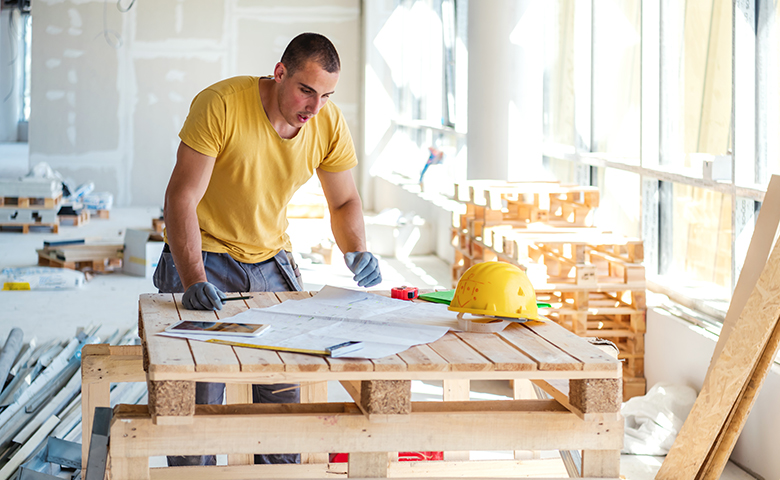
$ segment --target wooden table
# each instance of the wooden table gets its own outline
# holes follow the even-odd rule
[[[582,450],[582,477],[613,478],[619,477],[619,453],[623,440],[623,420],[619,413],[621,398],[621,366],[617,360],[551,321],[514,324],[499,334],[449,333],[435,342],[377,360],[341,359],[219,345],[154,335],[180,319],[209,320],[231,316],[249,308],[266,307],[288,299],[306,298],[307,292],[252,293],[253,298],[244,302],[228,302],[220,313],[183,310],[180,294],[143,294],[139,301],[139,329],[150,400],[148,406],[121,405],[115,408],[110,435],[110,479],[293,478],[311,475],[312,464],[304,465],[251,465],[252,454],[302,452],[306,462],[320,462],[320,474],[328,477],[325,452],[349,452],[348,477],[371,478],[388,476],[388,452],[409,451],[527,450]],[[111,379],[111,369],[138,380],[137,357],[113,362],[110,348],[101,355],[84,356],[86,412],[107,400],[107,387],[96,388]],[[541,400],[467,401],[470,380],[532,379],[554,398]],[[296,383],[301,382],[302,404],[250,404],[252,383]],[[228,466],[148,468],[148,456],[228,454]],[[227,382],[227,405],[194,405],[194,381]],[[443,380],[445,402],[411,402],[411,380]],[[327,404],[327,382],[339,380],[356,402]]]

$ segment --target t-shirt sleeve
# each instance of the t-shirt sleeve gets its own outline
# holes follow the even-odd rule
[[[349,129],[343,116],[338,112],[328,153],[318,167],[329,172],[338,172],[350,169],[357,165],[357,158],[352,138]]]
[[[216,158],[223,146],[225,137],[225,126],[226,110],[224,100],[216,93],[208,89],[199,93],[192,101],[189,113],[179,134],[180,139],[188,146],[202,154]]]

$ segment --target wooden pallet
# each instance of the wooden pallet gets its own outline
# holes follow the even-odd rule
[[[106,273],[121,270],[122,264],[122,258],[114,257],[74,261],[68,261],[58,258],[54,252],[42,252],[38,250],[38,265],[59,268],[65,268],[74,270]]]
[[[152,221],[152,228],[155,232],[159,233],[163,233],[165,227],[165,223],[164,218],[160,217],[158,218],[153,218]]]
[[[640,259],[642,255],[641,242],[630,241],[609,245],[602,241],[591,245],[586,241],[545,243],[521,242],[528,253],[523,263],[509,256],[497,246],[504,244],[493,236],[493,247],[488,246],[480,239],[473,238],[467,229],[453,228],[451,232],[452,244],[455,249],[455,260],[452,267],[453,287],[468,268],[477,263],[496,260],[512,263],[525,269],[534,286],[538,301],[553,304],[552,308],[542,310],[542,314],[580,336],[605,338],[617,344],[624,367],[624,400],[644,394],[646,387],[644,376],[644,345],[646,298],[643,265],[628,261]],[[597,264],[576,262],[593,258]]]
[[[0,196],[0,207],[30,208],[43,209],[52,209],[58,206],[63,198],[61,194],[56,197],[51,198],[41,197],[24,197],[4,196]]]
[[[77,215],[59,215],[60,224],[70,226],[81,226],[89,222],[90,218],[90,213],[86,209],[82,209]]]
[[[95,210],[91,209],[87,209],[88,213],[89,211],[90,216],[95,216],[101,219],[109,219],[110,215],[110,210],[106,209],[101,209]]]
[[[578,226],[582,227],[593,226],[594,212],[599,203],[599,191],[597,187],[573,185],[563,185],[556,182],[509,182],[479,181],[456,185],[456,198],[476,207],[481,207],[489,211],[500,212],[503,221],[513,221],[526,224],[541,222],[551,225],[562,226]],[[474,211],[478,220],[483,220],[480,216],[480,209]]]
[[[58,221],[55,223],[34,223],[18,224],[16,223],[0,224],[0,231],[20,231],[24,234],[30,233],[30,229],[36,230],[43,229],[48,229],[50,232],[55,234],[58,233],[59,225]]]

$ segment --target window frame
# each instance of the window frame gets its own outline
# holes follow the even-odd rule
[[[695,171],[664,164],[659,147],[666,139],[661,123],[664,113],[663,82],[670,62],[675,61],[662,51],[663,20],[662,9],[674,0],[641,1],[640,158],[622,158],[590,150],[591,141],[576,145],[545,144],[543,152],[546,157],[570,161],[578,173],[589,167],[604,167],[638,174],[641,185],[641,229],[645,247],[645,258],[649,289],[663,293],[682,304],[723,320],[725,312],[709,307],[706,303],[664,287],[658,280],[671,254],[671,227],[666,220],[672,217],[671,195],[666,195],[667,185],[680,184],[714,191],[729,195],[732,202],[731,217],[731,292],[736,285],[749,242],[737,242],[739,234],[754,223],[768,184],[767,152],[756,151],[760,134],[767,140],[766,131],[778,126],[768,124],[768,108],[759,108],[760,94],[771,88],[767,75],[761,75],[757,59],[767,61],[772,38],[777,38],[777,22],[772,22],[772,29],[764,28],[758,36],[756,0],[737,0],[733,2],[732,25],[733,44],[732,59],[732,132],[734,147],[732,154],[717,158],[730,164],[731,177],[728,181],[713,179],[709,170]],[[576,109],[574,138],[590,139],[593,107],[592,75],[593,69],[592,41],[593,35],[593,0],[578,3],[575,12],[575,30],[580,29],[580,36],[586,38],[590,29],[591,44],[577,47],[588,61],[575,65],[574,94]],[[771,18],[779,7],[771,2],[761,2],[761,19]],[[589,178],[578,174],[576,178]],[[590,185],[595,180],[590,175]]]

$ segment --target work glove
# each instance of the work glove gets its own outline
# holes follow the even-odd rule
[[[227,296],[214,285],[208,282],[200,282],[190,286],[183,295],[182,302],[186,309],[195,310],[221,310],[223,303],[222,299]]]
[[[379,284],[382,280],[377,258],[371,252],[349,252],[344,255],[345,263],[354,275],[353,279],[357,282],[359,286],[367,288]]]

